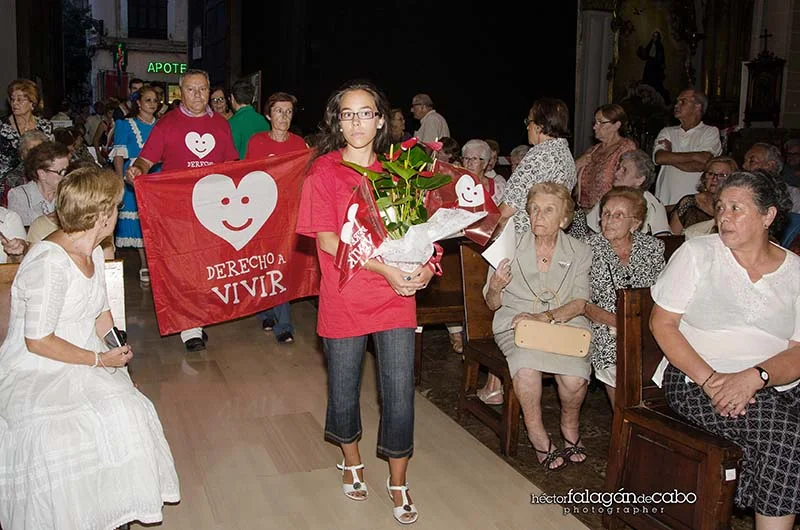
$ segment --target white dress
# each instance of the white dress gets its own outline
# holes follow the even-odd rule
[[[4,530],[110,530],[134,519],[147,523],[162,521],[162,503],[180,501],[178,479],[169,447],[153,404],[133,386],[126,368],[117,370],[63,363],[27,351],[24,338],[39,339],[52,333],[78,346],[95,351],[108,350],[95,332],[95,318],[108,307],[102,250],[96,247],[93,254],[95,274],[87,279],[61,246],[43,240],[32,247],[23,261],[14,280],[8,334],[0,349],[0,523]]]

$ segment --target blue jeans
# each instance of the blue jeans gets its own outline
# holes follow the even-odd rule
[[[271,320],[274,322],[273,328],[273,332],[277,335],[283,332],[287,331],[293,334],[294,330],[291,320],[290,303],[287,302],[261,312],[256,315],[260,321]]]
[[[382,457],[391,458],[410,457],[413,451],[414,407],[415,386],[414,381],[414,328],[396,328],[372,334],[375,349],[378,377],[378,388],[381,404],[381,418],[378,436],[377,454]],[[325,432],[326,439],[338,444],[347,444],[355,442],[361,437],[362,431],[360,412],[360,382],[367,335],[338,339],[322,338],[328,367],[328,399]]]

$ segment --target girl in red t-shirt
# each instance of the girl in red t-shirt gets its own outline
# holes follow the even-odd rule
[[[343,472],[343,491],[348,498],[358,501],[365,500],[368,492],[364,479],[358,443],[362,433],[359,401],[361,368],[368,335],[372,335],[375,346],[382,407],[377,453],[389,461],[390,474],[386,487],[394,502],[393,516],[403,525],[417,521],[418,514],[407,493],[406,474],[409,458],[413,452],[414,394],[414,331],[416,324],[415,292],[426,287],[433,274],[432,268],[423,265],[410,274],[371,258],[342,291],[338,289],[339,272],[333,264],[349,200],[361,177],[359,173],[341,164],[343,160],[381,171],[376,154],[388,149],[388,128],[386,124],[389,108],[386,98],[378,89],[367,83],[358,82],[349,84],[334,93],[327,103],[324,120],[324,129],[315,159],[304,185],[297,226],[298,233],[315,237],[322,276],[320,289],[317,333],[322,337],[327,360],[329,389],[325,433],[327,439],[341,446],[345,461],[337,467]]]

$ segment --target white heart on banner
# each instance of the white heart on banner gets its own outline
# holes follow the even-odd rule
[[[192,207],[197,218],[204,227],[230,244],[238,251],[248,243],[262,227],[276,207],[278,196],[277,186],[273,178],[265,171],[253,171],[244,176],[237,187],[231,178],[222,174],[210,174],[199,180],[194,186],[192,196]]]
[[[196,156],[201,159],[208,155],[215,148],[215,139],[213,135],[209,133],[206,133],[201,136],[198,132],[191,131],[185,135],[185,144],[190,151]]]

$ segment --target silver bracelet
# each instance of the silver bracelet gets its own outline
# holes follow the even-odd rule
[[[92,364],[92,368],[96,368],[97,367],[99,362],[100,362],[100,356],[99,352],[95,351],[94,353],[95,357],[95,361],[93,365]]]
[[[110,374],[115,374],[117,370],[117,367],[113,367],[113,371],[109,371],[107,367],[104,364],[98,353],[98,359],[100,364],[105,371]]]

